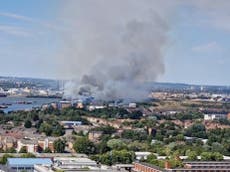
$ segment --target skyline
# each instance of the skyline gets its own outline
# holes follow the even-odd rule
[[[163,52],[165,67],[165,72],[158,77],[157,81],[162,82],[187,83],[206,85],[230,85],[230,78],[227,77],[227,73],[230,72],[229,67],[230,63],[229,54],[229,49],[230,41],[228,37],[230,33],[230,25],[228,24],[230,3],[223,0],[216,2],[212,0],[212,4],[207,0],[202,1],[198,0],[188,3],[183,3],[179,0],[175,0],[172,2],[165,0],[164,2],[168,2],[167,6],[163,6],[163,9],[167,9],[170,12],[166,14],[159,13],[169,21],[169,29],[168,33],[169,41]],[[68,18],[64,18],[60,13],[67,4],[62,0],[52,0],[48,1],[42,0],[38,1],[33,1],[23,0],[19,2],[8,2],[0,0],[0,54],[1,58],[0,69],[0,76],[11,76],[41,78],[58,78],[60,65],[55,56],[60,49],[61,43],[60,33],[71,29],[66,22]],[[155,5],[158,6],[162,7],[161,3]],[[82,4],[81,0],[78,0],[79,4]]]

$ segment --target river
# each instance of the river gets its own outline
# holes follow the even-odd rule
[[[0,109],[2,110],[6,113],[13,111],[24,110],[31,110],[36,107],[40,107],[44,104],[55,102],[61,101],[59,100],[61,99],[51,98],[36,98],[18,97],[0,97],[0,105],[4,105],[8,107],[6,108]]]

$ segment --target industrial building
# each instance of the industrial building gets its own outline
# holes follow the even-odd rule
[[[98,169],[98,166],[96,162],[87,158],[83,158],[69,157],[55,157],[54,160],[54,165],[55,167],[64,171],[78,171],[85,168],[92,169]]]
[[[51,166],[52,164],[52,162],[50,158],[8,158],[7,163],[7,169],[10,171],[14,171],[18,172],[22,171],[33,172],[34,170],[34,165],[42,165]]]

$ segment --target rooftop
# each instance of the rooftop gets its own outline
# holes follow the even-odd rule
[[[42,164],[51,165],[52,163],[52,162],[50,158],[8,158],[8,160],[7,164],[10,166],[32,166],[36,164]]]

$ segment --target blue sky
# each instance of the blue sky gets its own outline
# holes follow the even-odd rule
[[[225,3],[226,1],[220,0],[218,5],[210,3],[213,1],[202,0],[204,1],[197,0],[197,3],[189,4],[176,5],[176,11],[170,22],[170,29],[168,33],[169,39],[169,43],[164,50],[165,73],[157,79],[158,81],[169,82],[220,85],[230,85],[230,77],[227,76],[230,72],[230,46],[230,26],[228,23],[230,18],[229,12],[230,3]],[[59,23],[60,19],[59,11],[63,6],[65,0],[28,0],[12,1],[0,0],[0,75],[7,76],[19,76],[47,78],[55,78],[58,76],[54,73],[58,70],[55,65],[56,61],[54,54],[57,53],[60,43],[58,33],[62,28],[63,23]],[[174,0],[169,3],[175,2],[179,1]]]
[[[170,33],[171,37],[172,44],[167,51],[166,60],[165,58],[166,66],[166,71],[165,75],[160,79],[163,81],[182,82],[200,84],[217,84],[230,85],[230,80],[228,76],[229,71],[230,60],[229,56],[230,52],[229,46],[230,44],[230,40],[228,39],[230,35],[230,30],[226,30],[222,28],[217,28],[211,24],[201,23],[201,22],[206,16],[204,13],[195,15],[187,14],[182,10],[180,15],[184,16],[174,25]]]

